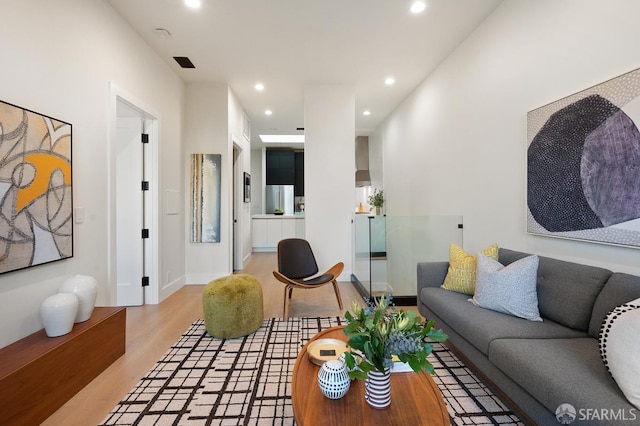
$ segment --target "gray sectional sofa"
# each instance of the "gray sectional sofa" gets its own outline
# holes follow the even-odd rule
[[[539,256],[537,288],[539,310],[544,321],[534,322],[481,308],[469,302],[470,296],[440,288],[448,269],[448,262],[420,262],[417,267],[417,302],[420,313],[427,318],[436,320],[436,326],[446,332],[454,349],[525,423],[545,425],[559,424],[555,416],[556,408],[565,402],[578,409],[626,410],[625,413],[637,413],[640,423],[640,413],[626,399],[606,369],[601,359],[598,343],[599,330],[606,315],[617,306],[640,297],[640,277],[622,273],[613,273],[606,269]],[[499,260],[504,266],[530,254],[500,248]],[[620,424],[620,422],[602,420],[593,424]],[[579,416],[573,424],[582,423]]]

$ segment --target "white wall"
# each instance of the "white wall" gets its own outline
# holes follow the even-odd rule
[[[464,247],[474,253],[497,241],[500,246],[608,268],[640,275],[640,251],[635,249],[530,235],[526,234],[526,120],[528,111],[640,67],[640,52],[637,44],[640,34],[637,18],[640,14],[640,2],[629,0],[600,1],[590,0],[540,0],[527,2],[507,0],[451,55],[417,88],[370,138],[370,142],[384,149],[384,183],[388,215],[462,215],[464,219]]]
[[[229,231],[231,210],[229,202],[231,195],[232,162],[228,128],[229,118],[228,113],[228,86],[222,83],[190,83],[186,85],[185,120],[185,155],[184,162],[187,174],[190,175],[190,154],[200,153],[209,154],[221,154],[221,216],[220,243],[191,243],[189,229],[191,225],[189,215],[184,225],[187,233],[187,238],[185,254],[186,260],[187,284],[205,284],[214,279],[231,273],[231,235]],[[190,213],[191,205],[189,193],[190,181],[185,179],[185,210]]]
[[[351,86],[341,86],[306,86],[304,92],[305,164],[305,237],[311,244],[320,269],[325,269],[340,261],[345,262],[345,271],[339,280],[348,280],[351,269],[351,243],[352,236],[351,219],[354,211],[355,189],[355,89]]]
[[[107,182],[107,168],[109,105],[109,88],[111,81],[158,112],[160,121],[160,196],[159,205],[164,206],[164,190],[182,188],[183,177],[181,167],[175,167],[176,158],[182,158],[181,129],[183,84],[166,63],[158,57],[104,1],[66,0],[41,1],[2,0],[3,23],[0,27],[0,50],[2,57],[0,71],[0,86],[1,100],[70,122],[73,126],[73,204],[85,208],[85,222],[74,226],[74,258],[0,275],[0,346],[4,346],[42,328],[39,312],[40,303],[48,296],[55,293],[64,279],[76,273],[91,275],[97,278],[99,285],[98,304],[111,304],[109,286],[115,284],[107,282],[108,201]],[[182,216],[169,217],[161,215],[159,222],[161,236],[159,260],[163,278],[169,270],[177,277],[184,277],[184,233]]]
[[[264,198],[265,184],[265,157],[263,148],[253,149],[251,153],[251,214],[260,214],[264,212],[263,202]]]
[[[233,270],[233,191],[233,149],[234,144],[241,150],[237,168],[238,184],[236,188],[238,199],[238,228],[241,234],[242,248],[242,258],[247,260],[251,252],[250,215],[250,204],[243,203],[241,179],[243,172],[250,172],[251,160],[250,143],[242,136],[242,126],[243,110],[233,92],[223,83],[188,83],[186,87],[185,126],[185,157],[184,161],[186,174],[190,175],[190,155],[196,153],[221,154],[221,226],[219,243],[191,243],[189,229],[191,224],[188,214],[184,226],[187,233],[186,256],[187,284],[205,284],[214,279],[231,274]],[[189,194],[190,180],[185,180],[185,210],[189,213],[191,208]]]
[[[251,253],[251,203],[244,203],[244,172],[251,174],[251,151],[250,142],[243,135],[243,122],[244,112],[235,94],[228,88],[229,134],[230,144],[234,145],[240,151],[236,166],[237,170],[235,192],[236,190],[236,205],[237,209],[236,216],[237,221],[236,228],[240,234],[241,252],[243,263],[247,262]]]

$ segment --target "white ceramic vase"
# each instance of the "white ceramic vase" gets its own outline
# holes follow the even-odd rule
[[[348,371],[345,363],[341,360],[329,360],[322,365],[318,373],[317,380],[322,393],[328,398],[333,399],[338,399],[344,397],[350,386],[350,379],[348,375]]]
[[[370,406],[374,408],[381,409],[388,407],[391,403],[391,389],[390,380],[391,378],[390,369],[386,369],[384,373],[374,370],[369,371],[367,379],[365,379],[365,399]]]
[[[42,302],[40,310],[46,333],[48,337],[56,337],[64,335],[68,333],[72,330],[76,316],[78,311],[79,301],[76,295],[69,293],[59,293],[48,297]]]
[[[82,275],[76,275],[64,281],[59,291],[62,293],[68,293],[75,294],[79,301],[79,305],[77,315],[75,319],[75,323],[84,322],[90,318],[94,308],[97,295],[98,288],[96,279],[90,276]]]

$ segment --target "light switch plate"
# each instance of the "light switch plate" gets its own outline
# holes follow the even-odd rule
[[[76,224],[80,224],[84,223],[84,208],[82,207],[75,207],[74,210],[74,214],[75,222]]]

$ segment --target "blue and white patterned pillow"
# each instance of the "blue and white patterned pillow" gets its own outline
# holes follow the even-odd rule
[[[533,321],[543,321],[539,314],[537,292],[537,274],[539,261],[538,256],[532,255],[516,261],[506,266],[481,254],[478,254],[476,277],[476,286],[474,296],[470,301],[480,307],[504,313]]]
[[[599,346],[602,359],[605,366],[631,404],[640,410],[640,362],[639,358],[640,350],[640,298],[614,308],[604,320],[599,334]]]

